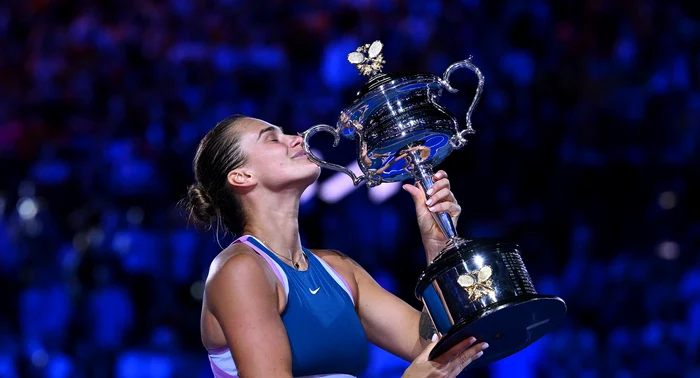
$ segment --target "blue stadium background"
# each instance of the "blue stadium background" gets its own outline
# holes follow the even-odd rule
[[[234,0],[131,0],[127,1],[9,0],[0,6],[0,377],[212,377],[198,333],[202,279],[220,247],[212,234],[200,234],[187,224],[174,206],[192,180],[191,163],[198,140],[219,118],[242,112],[277,124],[297,133],[317,123],[332,123],[365,81],[345,59],[347,52],[378,38],[385,43],[386,71],[442,73],[448,65],[471,55],[487,77],[484,95],[472,118],[478,133],[440,167],[448,172],[463,212],[459,227],[461,235],[507,237],[521,243],[525,262],[539,291],[566,299],[570,312],[561,327],[522,352],[464,377],[700,377],[700,92],[700,10],[695,1],[417,0],[252,1]],[[364,187],[336,192],[326,185],[341,182],[326,171],[302,205],[303,242],[309,246],[341,249],[366,267],[381,284],[418,308],[413,289],[424,262],[410,198],[404,191],[374,195]],[[462,119],[473,94],[475,77],[467,70],[452,75],[459,94],[444,94],[440,101]],[[365,377],[398,377],[408,364],[375,349]],[[326,158],[344,164],[352,163],[354,146],[348,141],[333,149],[320,135],[314,145]]]

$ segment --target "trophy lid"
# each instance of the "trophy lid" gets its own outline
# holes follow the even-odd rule
[[[372,76],[368,82],[358,91],[357,96],[362,97],[379,87],[383,85],[391,82],[400,77],[399,75],[392,75],[384,73],[377,73],[376,75]]]
[[[369,81],[358,91],[357,96],[358,100],[374,90],[384,85],[392,82],[398,79],[404,79],[418,77],[433,77],[433,75],[423,74],[404,75],[398,74],[389,74],[381,72],[385,62],[382,53],[383,45],[381,41],[377,40],[370,44],[365,44],[359,47],[354,51],[348,54],[347,58],[350,63],[356,66],[361,75],[370,76]]]

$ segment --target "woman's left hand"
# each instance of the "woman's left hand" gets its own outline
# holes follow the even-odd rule
[[[432,213],[448,212],[456,229],[456,225],[462,210],[450,189],[450,184],[445,171],[441,170],[433,175],[434,184],[429,190],[427,200],[423,189],[419,187],[420,184],[413,185],[407,184],[403,185],[403,189],[407,191],[413,198],[416,208],[417,217],[422,240],[429,264],[446,245],[447,239],[434,219]]]

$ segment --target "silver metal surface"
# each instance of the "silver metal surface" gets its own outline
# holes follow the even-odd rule
[[[323,161],[319,158],[311,151],[308,139],[319,132],[328,132],[334,136],[334,147],[338,145],[340,139],[340,135],[337,129],[335,129],[328,125],[322,124],[312,127],[300,134],[303,138],[304,142],[302,147],[303,147],[309,159],[320,166],[326,168],[341,172],[351,177],[354,185],[356,186],[365,179],[364,175],[358,177],[350,170],[340,165]]]
[[[471,117],[483,91],[485,77],[470,58],[450,65],[441,77],[429,74],[416,74],[399,76],[380,73],[384,64],[381,41],[359,47],[348,55],[349,62],[355,65],[362,75],[370,76],[370,80],[359,92],[354,102],[341,111],[336,126],[317,125],[302,133],[304,150],[309,158],[319,166],[344,173],[357,185],[364,181],[368,187],[412,178],[427,191],[433,184],[433,170],[452,152],[466,145],[468,135],[476,133],[472,126]],[[562,299],[537,294],[515,244],[498,241],[466,240],[458,237],[449,213],[433,213],[436,222],[448,240],[446,247],[430,264],[420,277],[415,294],[425,305],[439,334],[447,336],[440,340],[430,355],[441,352],[470,336],[464,330],[492,337],[494,347],[484,355],[483,361],[492,361],[522,348],[546,332],[566,312]],[[458,92],[450,83],[451,74],[463,67],[474,72],[478,79],[477,89],[468,111],[464,128],[460,129],[457,119],[438,101],[444,89],[452,94]],[[317,132],[328,132],[334,136],[333,147],[337,146],[341,138],[355,140],[357,161],[362,174],[358,176],[347,168],[318,158],[311,150],[309,140]],[[551,320],[549,325],[530,332]],[[477,329],[469,329],[472,324],[478,325]]]
[[[467,142],[466,135],[475,133],[471,122],[471,115],[483,91],[484,77],[479,69],[472,63],[471,58],[452,64],[441,77],[429,74],[417,74],[395,77],[380,73],[381,66],[371,59],[381,59],[380,55],[362,60],[359,55],[353,61],[363,73],[372,76],[359,97],[349,106],[341,112],[335,128],[328,125],[317,125],[302,133],[304,148],[311,160],[322,167],[341,172],[351,177],[354,186],[364,181],[369,188],[385,182],[394,182],[414,178],[411,165],[415,160],[434,168],[443,161],[451,152],[464,146]],[[479,81],[476,92],[466,116],[465,129],[461,130],[456,119],[438,100],[444,89],[453,93],[458,91],[450,85],[449,79],[452,73],[461,68],[468,68],[476,74]],[[333,146],[337,146],[341,136],[356,141],[357,160],[362,173],[359,177],[342,166],[325,161],[314,155],[309,145],[310,138],[319,131],[330,132],[335,138]],[[366,45],[351,54],[364,54],[372,45]],[[416,153],[419,159],[411,159]]]
[[[446,256],[436,260],[421,278],[418,286],[417,295],[427,308],[440,335],[444,334],[457,322],[491,305],[514,299],[519,296],[537,294],[516,247],[511,243],[487,245],[472,244],[468,243],[449,253],[454,256]]]
[[[427,192],[434,184],[431,167],[426,164],[419,164],[411,164],[411,171],[416,179],[421,185],[425,193],[426,198],[430,198]],[[449,213],[445,212],[439,213],[431,213],[434,219],[447,239],[452,241],[457,238],[458,238],[457,233]],[[410,157],[412,161],[419,161],[420,157],[417,152],[411,152]]]
[[[461,68],[467,68],[473,71],[478,76],[478,83],[476,93],[474,99],[467,112],[466,116],[465,129],[456,134],[451,141],[451,143],[457,150],[467,143],[466,134],[475,134],[475,130],[472,128],[471,117],[474,109],[478,103],[482,92],[485,81],[485,79],[479,68],[471,61],[472,57],[471,56],[466,60],[454,63],[446,70],[440,83],[443,87],[451,93],[457,93],[458,90],[452,87],[449,82],[449,78],[453,72]]]

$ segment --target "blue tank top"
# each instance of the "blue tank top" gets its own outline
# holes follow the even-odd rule
[[[286,264],[262,243],[253,237],[248,236],[245,240],[246,244],[256,247],[277,263],[286,277],[288,293],[286,307],[281,316],[287,332],[291,348],[292,362],[292,372],[294,376],[303,376],[327,374],[346,374],[358,376],[364,372],[368,363],[368,341],[353,302],[351,291],[342,277],[325,262],[305,248],[302,248],[308,257],[308,270],[298,271]]]

